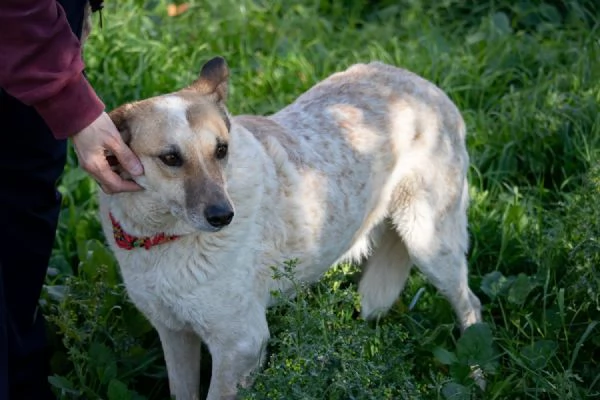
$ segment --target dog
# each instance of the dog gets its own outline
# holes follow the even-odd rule
[[[398,298],[414,264],[449,301],[463,330],[481,320],[481,302],[469,288],[467,274],[468,226],[467,213],[469,200],[467,180],[469,157],[465,144],[466,126],[457,107],[439,87],[412,72],[376,61],[352,66],[314,85],[289,105],[270,116],[230,115],[227,105],[230,71],[225,58],[215,56],[204,64],[197,79],[179,90],[118,106],[109,114],[125,141],[142,162],[146,173],[134,180],[145,190],[109,195],[99,191],[99,212],[103,231],[118,262],[129,298],[157,330],[163,349],[171,394],[178,400],[198,399],[201,340],[208,346],[212,360],[212,374],[207,399],[235,399],[240,387],[252,387],[252,373],[263,366],[265,347],[270,335],[265,312],[275,299],[274,292],[293,296],[293,281],[274,277],[274,270],[282,270],[287,260],[297,260],[293,273],[298,282],[316,282],[331,266],[347,261],[363,265],[358,289],[361,299],[361,316],[367,320],[383,316]],[[134,179],[117,166],[117,171],[128,179]]]

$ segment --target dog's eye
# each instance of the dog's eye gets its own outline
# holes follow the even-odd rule
[[[216,148],[215,155],[217,159],[223,159],[227,154],[228,148],[227,144],[221,143],[219,143]]]
[[[183,161],[181,157],[178,153],[174,152],[165,154],[159,156],[159,159],[166,165],[172,167],[180,167],[183,163]]]

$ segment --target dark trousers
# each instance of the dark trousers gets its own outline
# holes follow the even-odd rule
[[[0,400],[41,400],[54,399],[48,383],[49,367],[44,318],[37,310],[38,301],[47,270],[49,258],[53,247],[61,199],[56,189],[56,183],[63,170],[66,159],[66,141],[57,141],[34,109],[26,106],[0,90]],[[74,33],[79,37],[81,33],[85,0],[61,0],[62,5]]]

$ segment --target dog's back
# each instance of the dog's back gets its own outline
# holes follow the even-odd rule
[[[345,259],[361,260],[372,252],[371,265],[385,246],[396,247],[393,252],[379,262],[392,266],[404,262],[409,263],[404,241],[413,240],[420,246],[438,238],[430,237],[442,224],[448,233],[440,236],[445,246],[455,248],[457,257],[467,249],[465,208],[467,204],[466,177],[468,158],[464,143],[465,128],[461,115],[451,101],[439,88],[406,70],[376,62],[356,65],[317,84],[284,109],[269,117],[242,116],[234,118],[234,122],[244,126],[261,142],[278,166],[278,176],[283,188],[276,199],[272,200],[273,207],[280,205],[287,242],[281,249],[281,257],[298,258],[297,274],[300,279],[315,280],[332,264]],[[362,289],[365,298],[363,312],[365,316],[386,310],[399,294],[407,268],[390,268],[391,279],[383,273],[373,289],[363,280]],[[378,293],[369,296],[369,290]]]

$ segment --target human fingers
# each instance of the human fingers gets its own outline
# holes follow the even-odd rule
[[[144,189],[135,182],[126,180],[125,180],[112,170],[107,160],[94,154],[82,159],[80,165],[100,186],[103,191],[108,194],[112,194],[124,192],[140,191]]]
[[[103,169],[97,170],[93,173],[90,173],[98,183],[103,191],[108,194],[113,194],[125,192],[134,192],[144,190],[136,182],[122,179],[121,177],[109,168],[101,168]]]

